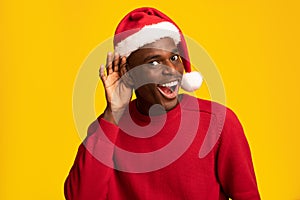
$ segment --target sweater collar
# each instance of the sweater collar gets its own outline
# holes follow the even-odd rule
[[[178,117],[181,113],[181,110],[187,102],[187,98],[188,99],[185,94],[182,94],[182,97],[180,102],[172,109],[168,111],[164,114],[159,115],[155,116],[151,116],[145,115],[139,112],[136,105],[136,99],[130,102],[129,107],[129,113],[132,119],[137,122],[141,122],[146,124],[150,123],[150,120],[153,123],[157,122],[161,122],[161,121],[166,119],[171,120],[174,118]]]

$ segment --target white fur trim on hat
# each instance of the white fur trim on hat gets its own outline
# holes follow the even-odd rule
[[[169,22],[160,22],[160,23],[144,26],[142,29],[135,33],[129,36],[120,42],[115,46],[115,51],[119,53],[121,56],[125,56],[128,57],[131,53],[147,44],[149,44],[158,40],[162,38],[169,37],[173,39],[176,45],[180,42],[180,35],[179,31],[176,26]]]
[[[191,92],[197,90],[201,85],[203,81],[202,75],[198,72],[196,71],[192,71],[194,72],[185,73],[182,78],[181,87],[185,90],[189,92]]]

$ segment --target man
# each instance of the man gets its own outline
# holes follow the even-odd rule
[[[114,40],[115,54],[109,53],[107,57],[106,74],[102,65],[100,69],[100,76],[104,86],[107,103],[105,111],[89,128],[87,137],[80,147],[74,164],[65,183],[65,195],[67,200],[134,199],[152,200],[165,199],[202,199],[206,200],[229,199],[260,199],[251,158],[250,150],[241,125],[233,112],[222,105],[178,93],[180,87],[186,90],[191,91],[198,88],[202,81],[199,74],[191,71],[188,54],[185,41],[181,31],[173,21],[158,10],[151,8],[139,8],[126,15],[117,28]],[[130,102],[133,88],[136,94],[136,99]]]

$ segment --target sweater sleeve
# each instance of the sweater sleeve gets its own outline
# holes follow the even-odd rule
[[[119,130],[118,127],[104,120],[100,116],[98,120],[97,120],[91,124],[88,130],[88,136],[84,141],[79,147],[77,155],[73,165],[65,182],[64,189],[65,196],[66,200],[102,200],[106,199],[107,194],[108,190],[108,184],[113,171],[111,167],[113,164],[113,156],[114,146],[105,138],[104,133],[108,133],[107,134],[112,142],[116,141],[117,134]]]
[[[238,119],[234,113],[228,108],[226,112],[226,117],[223,129],[221,134],[218,152],[217,161],[217,170],[218,176],[223,192],[229,197],[234,200],[259,200],[260,198],[256,181],[251,155],[250,149],[242,127]]]

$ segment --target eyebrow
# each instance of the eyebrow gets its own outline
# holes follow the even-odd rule
[[[159,58],[161,56],[158,54],[156,55],[155,53],[155,55],[151,55],[146,57],[144,60],[144,62],[146,62],[150,60]],[[172,51],[169,52],[172,52],[174,54],[178,54],[179,53],[178,48],[174,48]]]
[[[160,55],[151,55],[147,57],[144,59],[144,62],[146,62],[150,60],[155,59],[160,57]]]

